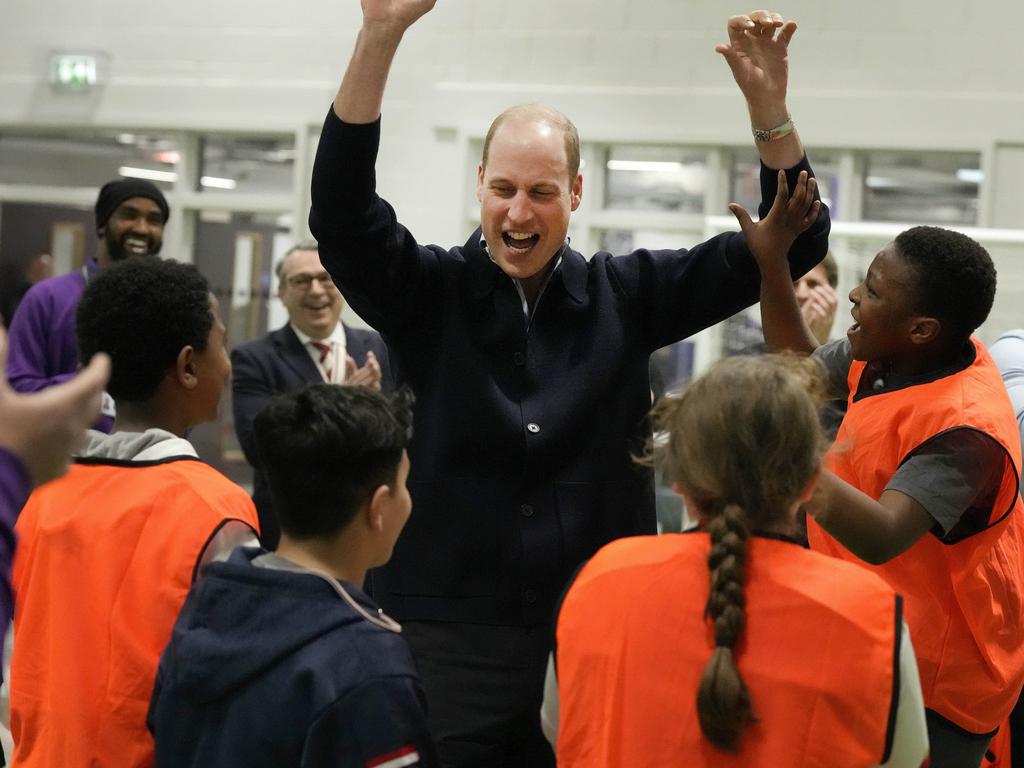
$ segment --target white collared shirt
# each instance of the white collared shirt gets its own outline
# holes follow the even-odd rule
[[[343,325],[339,321],[329,336],[322,339],[314,339],[303,332],[291,322],[290,326],[315,364],[325,382],[332,383],[341,383],[345,380],[347,355],[346,338]],[[309,342],[314,341],[331,345],[331,351],[322,365],[320,361],[321,353]],[[328,380],[327,373],[329,369],[333,375]]]

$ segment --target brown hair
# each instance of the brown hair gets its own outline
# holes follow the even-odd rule
[[[652,413],[657,430],[668,438],[655,444],[654,459],[664,471],[697,506],[712,541],[709,556],[710,588],[704,616],[714,625],[715,648],[704,670],[697,696],[698,719],[704,736],[720,749],[735,750],[744,727],[755,720],[750,694],[735,664],[734,647],[745,626],[745,570],[750,530],[786,519],[791,507],[815,476],[824,450],[824,440],[817,416],[823,384],[821,368],[816,361],[777,355],[759,357],[733,357],[718,362],[677,397],[664,398]]]
[[[550,106],[534,103],[510,107],[497,116],[492,123],[485,137],[482,155],[482,166],[486,170],[491,142],[499,127],[506,122],[512,119],[545,123],[562,132],[564,140],[570,183],[574,182],[579,172],[580,162],[580,142],[578,132],[574,124],[562,113]]]
[[[831,251],[828,251],[820,264],[824,269],[826,273],[828,283],[833,288],[837,288],[839,279],[838,266],[837,262]]]

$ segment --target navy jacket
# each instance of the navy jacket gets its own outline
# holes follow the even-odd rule
[[[461,247],[422,246],[397,220],[393,209],[376,194],[374,168],[381,124],[345,125],[330,111],[324,124],[313,172],[310,226],[319,243],[321,260],[352,307],[385,337],[401,382],[410,384],[417,398],[413,440],[410,450],[413,511],[389,564],[373,573],[373,595],[389,613],[403,620],[441,620],[477,623],[535,625],[550,622],[555,599],[576,566],[613,538],[656,531],[652,473],[634,462],[650,433],[645,417],[650,407],[648,360],[651,352],[716,323],[756,301],[760,275],[740,233],[727,233],[687,250],[637,251],[619,257],[599,252],[588,260],[569,246],[527,324],[516,287],[481,248],[478,228]],[[824,205],[818,221],[797,240],[789,254],[795,276],[806,271],[826,254],[829,219]],[[762,170],[762,201],[773,201],[776,189],[775,172]],[[793,186],[806,160],[787,172]]]
[[[292,392],[323,379],[311,357],[289,325],[285,326],[242,345],[232,351],[232,404],[236,434],[248,462],[254,468],[253,485],[253,498],[259,517],[262,544],[271,550],[277,547],[280,533],[268,485],[260,469],[252,429],[254,418],[274,395]],[[365,364],[367,352],[373,351],[382,368],[382,390],[389,391],[393,388],[387,348],[376,332],[343,326],[346,338],[346,350],[360,368]]]
[[[238,548],[227,561],[209,565],[190,594],[175,625],[170,642],[161,659],[147,723],[154,736],[157,768],[237,767],[242,768],[360,768],[388,755],[406,755],[403,765],[436,766],[436,755],[427,728],[422,694],[408,648],[400,635],[366,622],[319,576],[254,567],[250,562],[262,550]],[[356,587],[344,583],[345,589],[374,616],[378,607]]]

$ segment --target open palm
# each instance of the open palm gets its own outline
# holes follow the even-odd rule
[[[716,45],[715,50],[725,58],[739,87],[748,101],[785,101],[788,80],[788,46],[798,26],[793,21],[784,22],[781,16],[764,11],[757,11],[749,16],[733,16],[728,23],[729,43]]]

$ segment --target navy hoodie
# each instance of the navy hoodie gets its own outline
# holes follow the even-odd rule
[[[156,767],[237,766],[244,768],[306,766],[402,768],[406,766],[436,766],[436,754],[427,729],[422,693],[407,645],[399,634],[374,625],[355,612],[326,581],[315,575],[253,566],[252,560],[264,551],[239,547],[227,561],[209,565],[187,599],[161,660],[147,722],[156,742]],[[373,616],[378,608],[360,589],[343,582],[344,589]]]

